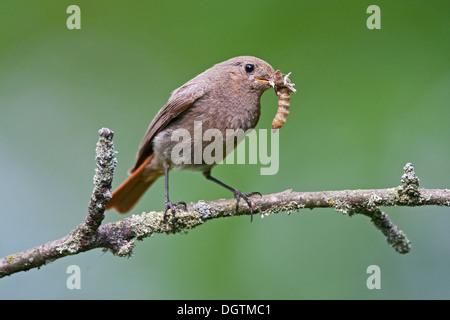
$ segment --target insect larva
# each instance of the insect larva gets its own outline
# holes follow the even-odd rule
[[[283,77],[282,73],[278,69],[274,76],[274,85],[276,93],[279,98],[278,105],[278,109],[272,123],[272,129],[275,130],[280,129],[285,123],[287,119],[287,115],[289,114],[290,100],[290,92],[297,92],[294,88],[294,84],[290,82],[289,75],[292,73],[289,73]]]
[[[290,100],[289,88],[283,87],[277,91],[277,95],[279,96],[278,107],[278,109],[272,123],[272,129],[280,129],[285,123],[287,119],[287,115],[289,114]]]

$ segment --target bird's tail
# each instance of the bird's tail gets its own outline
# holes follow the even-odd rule
[[[120,213],[125,213],[131,210],[148,188],[163,174],[158,171],[154,171],[144,170],[154,157],[151,155],[130,175],[128,179],[124,182],[113,192],[112,197],[106,205],[106,210],[113,208]]]

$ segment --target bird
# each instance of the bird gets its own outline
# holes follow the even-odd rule
[[[236,201],[236,210],[238,210],[240,199],[244,200],[249,207],[252,222],[253,216],[253,209],[250,197],[260,193],[256,191],[247,194],[222,182],[211,175],[211,171],[216,163],[195,159],[195,148],[201,148],[201,153],[211,141],[204,141],[203,134],[195,134],[196,125],[201,124],[202,133],[209,129],[215,129],[225,137],[227,130],[236,130],[241,129],[246,131],[255,127],[259,120],[261,109],[260,100],[261,96],[267,89],[275,87],[273,79],[275,72],[272,66],[264,60],[251,56],[238,56],[216,64],[198,75],[173,91],[167,102],[159,111],[151,122],[139,146],[134,166],[129,171],[129,177],[114,191],[110,200],[106,206],[107,211],[112,208],[121,213],[125,213],[131,210],[151,185],[161,176],[165,175],[165,187],[164,218],[169,209],[172,213],[172,219],[175,219],[176,207],[182,206],[186,207],[186,203],[182,201],[173,204],[169,199],[169,170],[174,169],[187,169],[202,172],[205,178],[216,183],[232,192]],[[173,137],[181,132],[188,133],[187,138],[181,142]],[[180,155],[173,150],[181,145],[187,151],[180,159]],[[234,149],[239,141],[233,141]],[[222,141],[222,147],[227,143]],[[227,152],[222,152],[224,158]]]

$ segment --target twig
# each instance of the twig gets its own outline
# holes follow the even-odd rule
[[[33,268],[38,268],[59,258],[69,255],[89,250],[95,247],[98,237],[98,230],[104,217],[105,206],[111,197],[111,187],[116,161],[114,147],[112,141],[114,133],[110,130],[106,128],[102,128],[99,132],[99,139],[96,150],[96,171],[94,177],[94,189],[88,207],[88,214],[85,221],[63,238],[45,244],[26,251],[8,256],[0,260],[0,278],[6,275],[21,271],[26,271]]]
[[[107,250],[118,256],[131,256],[136,241],[160,233],[178,233],[198,226],[209,220],[222,217],[250,215],[248,206],[240,206],[236,213],[235,199],[208,201],[201,201],[189,204],[186,210],[177,211],[175,223],[170,219],[164,219],[164,212],[152,212],[134,215],[117,222],[101,225],[104,215],[105,205],[111,196],[111,186],[116,160],[112,141],[113,133],[108,129],[101,129],[99,133],[100,137],[97,146],[97,166],[94,181],[94,189],[88,208],[88,215],[85,221],[65,237],[28,250],[5,257],[0,260],[0,278],[18,272],[40,267],[57,259],[96,248]],[[389,218],[379,207],[404,206],[426,206],[433,205],[450,207],[450,189],[429,189],[419,188],[419,181],[412,166],[409,162],[405,167],[401,186],[384,189],[305,192],[286,191],[253,198],[254,211],[260,213],[262,217],[279,212],[291,212],[306,208],[330,208],[348,215],[361,214],[368,216],[376,227],[386,236],[387,241],[398,253],[406,253],[410,251],[410,242],[399,228],[391,222]]]

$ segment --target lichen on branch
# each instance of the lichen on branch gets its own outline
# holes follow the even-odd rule
[[[175,220],[165,218],[163,212],[150,212],[131,216],[119,221],[102,225],[104,217],[105,206],[111,196],[111,185],[117,161],[112,140],[114,134],[111,130],[104,128],[99,131],[99,139],[96,150],[96,168],[94,178],[94,188],[88,207],[88,213],[85,221],[64,237],[25,251],[10,255],[0,259],[0,278],[22,271],[38,268],[62,257],[98,248],[109,251],[118,256],[131,256],[136,241],[161,233],[173,234],[183,232],[201,225],[210,220],[225,217],[251,215],[248,206],[240,206],[236,212],[236,199],[224,199],[212,201],[201,201],[187,205],[186,210],[177,210]],[[348,215],[361,214],[369,217],[375,227],[383,233],[388,243],[398,252],[403,254],[410,251],[412,245],[405,235],[379,207],[406,206],[443,206],[450,207],[450,189],[427,189],[419,187],[419,181],[411,163],[406,163],[400,186],[383,189],[298,192],[290,189],[283,192],[254,197],[252,203],[254,212],[259,214],[263,217],[280,212],[292,212],[304,209],[329,208]]]

